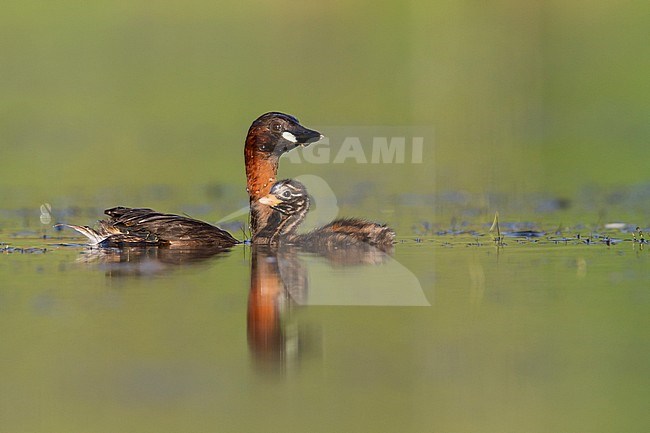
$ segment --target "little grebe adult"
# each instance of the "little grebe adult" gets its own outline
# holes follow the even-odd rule
[[[224,230],[205,222],[179,215],[160,213],[148,208],[136,208],[116,207],[103,211],[110,219],[99,221],[96,229],[86,226],[66,225],[84,235],[90,240],[90,245],[104,247],[151,246],[160,246],[190,248],[228,248],[240,242]]]
[[[276,181],[278,162],[281,155],[299,146],[305,146],[324,138],[320,133],[303,127],[295,117],[277,112],[270,112],[259,117],[251,126],[249,130],[244,151],[247,180],[247,190],[250,201],[250,226],[253,243],[266,243],[259,237],[259,233],[273,228],[267,226],[272,213],[272,208],[259,203],[259,199],[269,194],[271,187]]]
[[[304,234],[296,234],[297,229],[304,219],[309,209],[309,197],[305,186],[299,182],[291,179],[280,180],[272,186],[269,194],[259,199],[258,201],[274,210],[269,219],[267,229],[261,231],[258,235],[260,244],[263,241],[270,244],[283,243],[293,244],[311,249],[328,248],[335,248],[353,245],[370,245],[382,248],[392,246],[395,236],[394,231],[383,225],[356,218],[345,218],[335,220],[324,226]]]
[[[241,242],[223,230],[205,222],[179,215],[161,213],[147,208],[114,207],[104,212],[111,218],[100,221],[96,229],[85,226],[67,225],[86,236],[92,245],[111,247],[150,245],[192,248],[230,247]],[[268,217],[273,211],[269,208],[258,204],[258,199],[269,193],[271,186],[275,181],[279,157],[298,146],[305,146],[322,138],[321,133],[303,127],[295,117],[277,112],[269,112],[261,116],[253,122],[247,134],[244,153],[247,179],[247,186],[251,207],[251,229],[254,239],[260,228],[266,226]]]

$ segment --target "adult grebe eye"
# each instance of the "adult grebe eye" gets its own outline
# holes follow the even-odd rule
[[[282,127],[279,123],[274,123],[271,125],[271,129],[275,131],[281,131]]]

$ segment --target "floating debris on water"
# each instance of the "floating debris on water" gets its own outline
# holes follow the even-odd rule
[[[495,214],[494,219],[492,225],[488,231],[491,232],[496,231],[496,236],[494,240],[495,241],[495,245],[499,247],[504,246],[505,246],[505,243],[503,242],[503,238],[500,231],[499,224],[499,217],[498,210]]]
[[[633,238],[633,242],[644,244],[648,242],[647,241],[644,237],[643,231],[637,226],[635,230],[632,234]]]
[[[38,248],[34,247],[26,248],[13,247],[9,246],[4,246],[0,251],[5,254],[43,254],[47,252],[47,248]]]
[[[546,232],[533,230],[518,230],[520,231],[508,232],[504,232],[503,235],[509,237],[515,237],[536,238],[540,238],[546,235]]]

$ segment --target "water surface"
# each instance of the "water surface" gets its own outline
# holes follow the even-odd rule
[[[3,380],[0,408],[3,432],[224,431],[487,431],[491,432],[606,431],[642,431],[647,424],[649,340],[649,251],[631,240],[630,233],[611,232],[617,243],[571,239],[558,242],[555,233],[536,238],[506,238],[506,245],[498,247],[482,224],[471,232],[401,236],[392,254],[370,251],[325,256],[286,249],[278,252],[241,245],[223,254],[201,255],[155,250],[93,252],[74,244],[80,240],[69,233],[52,233],[46,240],[28,232],[10,238],[11,247],[33,248],[22,252],[6,245],[0,260],[0,327],[3,337],[0,361]]]

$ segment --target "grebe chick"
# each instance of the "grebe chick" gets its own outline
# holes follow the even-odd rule
[[[269,194],[261,198],[259,202],[272,208],[274,211],[270,218],[269,229],[260,233],[260,239],[264,239],[269,243],[289,243],[313,249],[324,248],[337,248],[352,245],[361,245],[365,244],[383,248],[392,246],[395,236],[394,231],[386,226],[357,218],[345,218],[335,220],[324,226],[304,234],[296,234],[297,229],[304,219],[309,208],[309,198],[305,186],[299,182],[291,179],[279,181],[273,185]]]

